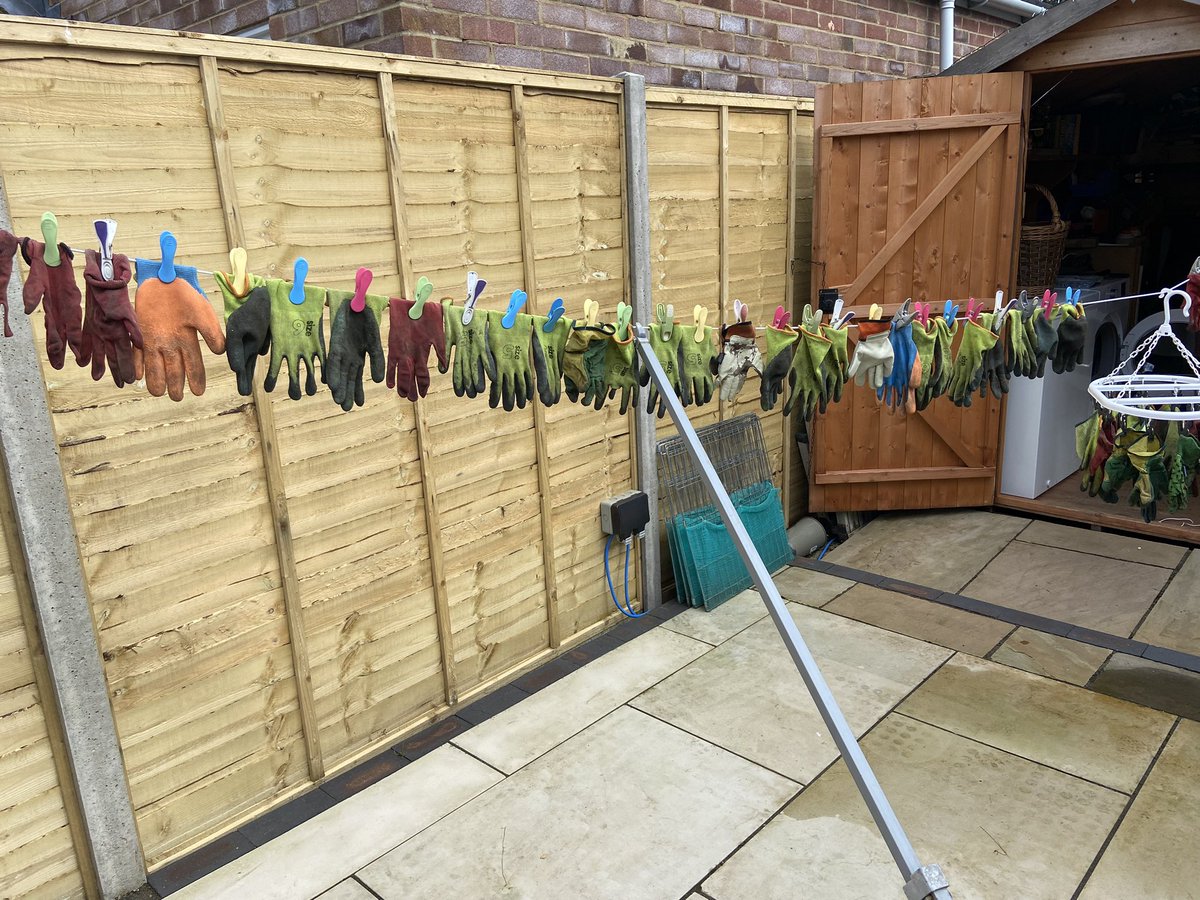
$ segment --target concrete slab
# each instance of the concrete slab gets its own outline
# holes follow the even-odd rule
[[[316,900],[375,900],[374,895],[354,879],[347,879],[319,896]]]
[[[865,740],[864,749],[923,863],[938,863],[946,871],[955,898],[1063,898],[1070,897],[1128,799],[1123,795],[894,713],[878,725]],[[902,880],[842,761],[836,763],[702,884],[703,892],[716,900],[788,900],[819,897],[825,900],[872,900],[902,896]]]
[[[958,655],[938,670],[899,707],[898,711],[939,727],[1051,767],[1129,794],[1134,790],[1172,726],[1172,717],[1106,696],[965,655]]]
[[[946,647],[983,657],[1012,631],[1012,625],[928,601],[859,583],[823,608],[828,611]]]
[[[1004,547],[1027,525],[1029,520],[1019,517],[972,510],[957,510],[910,514],[888,515],[874,519],[825,557],[829,561],[951,592],[959,592]]]
[[[1187,551],[1185,548],[1140,537],[1133,537],[1092,530],[1085,527],[1064,525],[1045,521],[1034,521],[1016,537],[1019,541],[1098,555],[1110,559],[1116,559],[1175,569]]]
[[[511,897],[523,900],[681,898],[799,788],[796,784],[642,713],[624,706],[363,870],[358,876],[384,900],[433,900]]]
[[[1200,724],[1183,720],[1172,736],[1081,894],[1081,900],[1110,900],[1122,897],[1149,897],[1195,898],[1200,895],[1200,840],[1197,833],[1194,811],[1200,807]]]
[[[1173,578],[1135,635],[1138,640],[1187,653],[1200,654],[1200,554],[1193,550],[1184,564]]]
[[[981,600],[1125,637],[1130,635],[1171,574],[1167,569],[1071,551],[1018,542],[1008,547],[967,586],[963,593]]]
[[[994,661],[1031,673],[1082,686],[1087,682],[1109,656],[1109,650],[1065,638],[1020,627],[989,656]]]
[[[453,742],[473,755],[506,773],[510,774],[600,719],[625,702],[712,649],[710,645],[684,636],[660,626],[614,650],[456,738]]]
[[[701,608],[691,608],[667,621],[661,627],[714,646],[721,643],[768,615],[767,610],[758,592],[747,589],[709,612]]]
[[[813,607],[821,607],[853,586],[855,582],[827,574],[789,566],[774,576],[775,583],[781,595],[787,600]]]
[[[1092,690],[1194,720],[1200,720],[1200,674],[1144,659],[1115,652],[1108,662],[1096,675],[1089,686]]]
[[[837,756],[837,750],[771,620],[760,621],[634,700],[630,704],[792,779],[808,783]],[[861,735],[950,655],[948,650],[796,604],[787,605],[852,727]]]
[[[171,895],[178,900],[228,900],[237,896],[259,900],[295,900],[300,897],[314,897],[345,880],[359,869],[502,780],[502,774],[448,744],[438,749],[224,867]]]

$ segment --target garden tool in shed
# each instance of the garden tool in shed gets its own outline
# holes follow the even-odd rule
[[[715,386],[714,365],[716,351],[713,339],[713,328],[706,324],[708,309],[698,305],[693,309],[694,325],[680,325],[681,396],[685,406],[692,404],[699,406],[708,403],[712,398]]]
[[[325,288],[304,284],[309,266],[304,258],[298,258],[294,265],[294,280],[290,283],[277,279],[267,280],[271,303],[271,332],[272,344],[268,371],[264,384],[265,391],[273,392],[283,363],[287,361],[289,382],[288,396],[295,401],[301,398],[301,363],[304,370],[305,380],[303,393],[312,396],[317,392],[316,363],[320,363],[322,383],[327,381],[326,347],[323,328],[326,293]]]
[[[13,336],[9,322],[8,291],[12,270],[14,257],[18,244],[17,238],[9,232],[0,228],[0,309],[2,309],[3,319],[2,325],[4,338]]]
[[[532,356],[539,398],[544,406],[552,406],[561,400],[563,363],[566,343],[573,329],[574,321],[563,316],[565,307],[561,298],[557,298],[552,305],[548,316],[533,316]]]
[[[954,360],[950,381],[947,387],[947,393],[955,404],[962,407],[970,407],[973,393],[978,387],[981,378],[980,374],[986,354],[996,343],[997,337],[989,328],[975,320],[967,319],[963,324],[963,333],[957,356]]]
[[[196,396],[203,395],[206,384],[205,364],[200,351],[198,335],[203,337],[211,352],[221,355],[225,350],[225,340],[219,321],[208,300],[187,281],[177,277],[165,282],[155,277],[139,282],[134,301],[135,313],[142,332],[143,348],[133,347],[135,377],[144,380],[151,396],[167,394],[175,401],[182,401],[185,385]]]
[[[649,326],[648,342],[656,358],[662,367],[668,381],[676,395],[682,397],[680,380],[681,376],[679,355],[682,333],[673,323],[673,306],[658,304],[657,309],[658,320]],[[648,371],[644,367],[641,371],[641,383],[644,387],[648,384],[646,412],[654,412],[657,408],[657,418],[665,416],[666,408],[659,395],[655,385],[651,384]]]
[[[363,376],[369,358],[371,379],[376,383],[384,381],[386,365],[379,328],[382,309],[387,302],[385,297],[372,297],[366,293],[374,274],[368,268],[359,268],[356,274],[356,287],[353,293],[342,291],[328,291],[328,298],[331,314],[331,328],[327,364],[323,367],[334,401],[345,411],[350,411],[354,405],[364,406]]]
[[[531,355],[532,330],[534,326],[533,317],[519,312],[526,299],[526,291],[518,290],[513,292],[508,309],[505,313],[489,309],[486,314],[488,319],[486,329],[489,351],[494,361],[495,368],[489,395],[489,406],[493,408],[502,405],[507,412],[515,408],[524,409],[535,393]]]
[[[760,406],[765,411],[772,411],[783,389],[784,380],[790,369],[799,333],[787,324],[788,315],[780,306],[776,312],[773,323],[766,331],[766,343],[767,351],[760,386]]]
[[[890,324],[882,321],[868,320],[858,323],[859,338],[847,372],[848,378],[853,378],[856,384],[860,386],[865,385],[876,392],[881,389],[895,367],[894,351],[890,338]]]
[[[386,370],[386,384],[389,389],[395,389],[399,395],[413,402],[427,394],[430,383],[429,354],[431,349],[436,353],[439,370],[444,373],[447,369],[447,345],[444,320],[450,316],[444,312],[442,303],[428,301],[433,286],[423,278],[418,280],[417,299],[391,298],[388,302],[389,334]]]
[[[450,369],[452,356],[452,384],[456,396],[473,398],[483,393],[489,380],[495,378],[495,364],[487,344],[486,331],[487,316],[475,316],[473,309],[454,305],[444,300],[442,305],[443,313],[443,324],[446,344],[444,354],[439,354],[438,370],[444,374]]]
[[[49,243],[44,244],[27,237],[21,241],[22,256],[29,268],[23,291],[25,314],[32,314],[41,304],[44,315],[47,358],[53,368],[63,369],[67,347],[71,350],[80,366],[86,365],[90,358],[83,345],[81,297],[71,264],[73,253],[66,244],[54,243],[57,237],[57,222],[49,212],[43,218],[42,229]]]
[[[99,253],[90,249],[85,252],[85,314],[82,331],[85,354],[91,358],[93,380],[98,381],[104,377],[106,360],[114,384],[119,388],[136,380],[133,350],[143,348],[143,336],[129,298],[128,285],[133,272],[128,256],[121,254],[110,255],[109,277],[104,276]]]

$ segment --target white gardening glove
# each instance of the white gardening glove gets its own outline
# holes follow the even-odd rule
[[[726,341],[717,374],[721,400],[728,402],[735,400],[743,386],[749,371],[753,369],[761,374],[762,368],[762,357],[755,340],[751,338],[732,336]]]
[[[877,390],[883,386],[885,379],[891,375],[894,365],[894,351],[889,336],[890,326],[887,322],[867,321],[859,324],[859,339],[847,372],[847,378],[853,378],[856,384],[862,386],[865,382],[872,390]]]

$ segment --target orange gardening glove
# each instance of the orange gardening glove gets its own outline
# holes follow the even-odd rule
[[[182,400],[186,380],[195,396],[203,395],[206,385],[206,374],[197,334],[202,335],[212,354],[224,354],[225,338],[218,319],[206,298],[181,277],[165,284],[154,277],[139,283],[134,302],[135,311],[142,333],[144,349],[133,348],[135,373],[138,380],[144,377],[149,394],[161,397],[165,392],[175,401]]]

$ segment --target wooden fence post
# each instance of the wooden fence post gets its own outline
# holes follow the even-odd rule
[[[91,857],[82,868],[93,868],[100,893],[107,900],[135,890],[145,884],[145,864],[111,704],[55,434],[29,317],[19,314],[11,317],[12,338],[0,340],[0,461],[10,494],[13,525],[19,540],[27,587],[52,690],[40,696],[48,720],[56,716],[72,778],[64,786],[64,802],[77,798],[79,815],[75,817],[86,841],[76,852]],[[21,310],[21,280],[14,271],[8,294],[9,307]],[[0,228],[12,229],[4,186],[0,180]],[[57,729],[48,725],[52,743]]]
[[[303,609],[290,528],[290,519],[271,401],[261,382],[255,380],[252,387],[268,496],[271,507],[275,542],[279,563],[303,738],[305,745],[310,779],[316,781],[324,777],[324,767],[304,623]],[[200,60],[200,71],[219,190],[230,248],[246,246],[220,93],[218,68],[215,57],[203,56]]]

